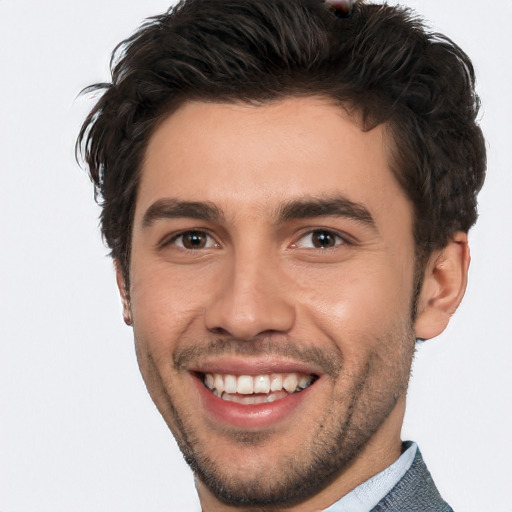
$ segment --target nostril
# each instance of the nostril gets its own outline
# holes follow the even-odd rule
[[[215,327],[207,329],[213,334],[219,336],[228,336],[230,335],[229,331],[224,328],[220,327]]]

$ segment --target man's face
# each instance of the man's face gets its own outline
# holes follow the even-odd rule
[[[414,253],[411,206],[389,169],[384,128],[380,127],[364,133],[346,114],[323,98],[292,98],[266,105],[187,103],[162,123],[151,138],[143,165],[134,220],[130,274],[131,309],[139,364],[150,393],[200,480],[221,500],[235,504],[290,504],[314,495],[348,471],[371,445],[374,454],[397,445],[414,345],[411,306],[414,284]]]

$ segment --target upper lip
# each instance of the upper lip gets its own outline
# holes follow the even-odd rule
[[[195,373],[210,373],[238,375],[255,375],[275,373],[298,373],[318,376],[324,373],[321,369],[314,365],[294,360],[266,357],[252,358],[232,356],[209,358],[191,365],[188,370]]]

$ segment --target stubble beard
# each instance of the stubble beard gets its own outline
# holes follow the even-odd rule
[[[410,322],[406,327],[396,328],[374,342],[373,346],[380,347],[369,354],[365,364],[347,386],[335,396],[321,424],[316,426],[316,432],[298,446],[296,451],[271,460],[259,470],[241,475],[237,467],[225,467],[221,460],[215,460],[206,453],[205,446],[208,442],[198,436],[186,413],[177,410],[171,394],[164,390],[167,414],[162,413],[169,425],[174,425],[173,432],[185,459],[195,474],[218,500],[228,505],[255,510],[262,507],[293,506],[315,495],[337,478],[357,456],[394,409],[398,399],[405,396],[408,384],[415,345],[412,325]],[[232,433],[230,440],[234,444],[250,446],[255,450],[269,440],[270,434],[238,431]],[[243,341],[242,347],[245,352],[255,346],[255,354],[261,355],[261,348]],[[343,378],[344,366],[340,359],[337,378]],[[390,357],[386,352],[385,347],[395,348],[394,357]],[[221,346],[225,349],[226,341],[217,345]],[[153,371],[158,375],[158,370],[154,366]],[[167,415],[173,416],[169,422]],[[349,404],[344,407],[337,404]]]

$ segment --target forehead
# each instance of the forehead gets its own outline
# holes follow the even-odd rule
[[[411,217],[410,205],[389,167],[386,131],[383,125],[366,132],[341,108],[322,97],[286,98],[278,102],[259,105],[194,102],[186,103],[161,123],[149,141],[143,165],[136,210],[136,219],[156,200],[168,197],[192,201],[212,202],[229,216],[248,210],[260,215],[278,208],[280,203],[295,199],[341,195],[366,206],[378,216],[380,209],[392,214]]]

